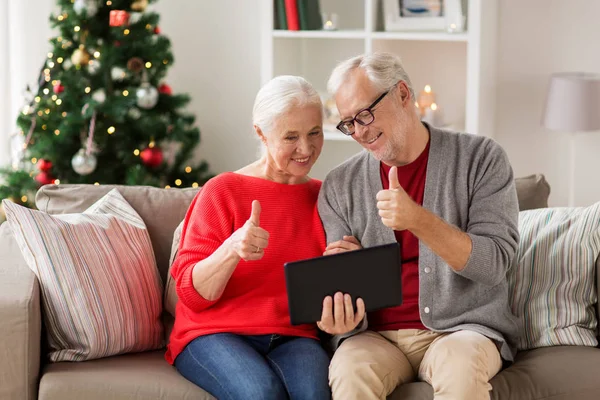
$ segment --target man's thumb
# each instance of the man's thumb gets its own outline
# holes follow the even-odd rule
[[[260,226],[260,216],[261,208],[260,204],[258,200],[253,200],[252,205],[252,211],[249,220],[252,223],[256,226]]]
[[[390,168],[389,175],[389,189],[397,189],[401,187],[399,183],[397,169],[398,168],[394,166]]]

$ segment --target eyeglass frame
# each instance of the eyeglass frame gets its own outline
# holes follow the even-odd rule
[[[336,129],[337,129],[345,135],[350,136],[354,135],[355,131],[350,133],[346,133],[342,128],[343,124],[350,123],[354,126],[356,121],[363,126],[367,126],[374,122],[375,116],[373,112],[373,108],[380,102],[384,99],[383,98],[393,89],[388,89],[383,93],[369,106],[365,108],[358,111],[353,118],[349,118],[341,121],[336,125]],[[366,111],[370,114],[372,118],[370,122],[366,123],[357,119],[358,115]]]

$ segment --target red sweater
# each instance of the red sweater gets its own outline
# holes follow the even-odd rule
[[[409,230],[395,231],[394,232],[401,249],[402,271],[402,284],[403,302],[400,306],[379,310],[368,315],[369,328],[376,331],[407,329],[427,329],[420,320],[419,307],[419,241]],[[417,204],[422,205],[423,201],[425,182],[429,150],[429,143],[424,150],[414,162],[398,168],[398,177],[400,185]],[[389,172],[391,168],[382,162],[380,170],[383,188],[389,189]]]
[[[176,306],[176,316],[165,358],[171,365],[179,353],[193,340],[199,336],[222,332],[244,335],[275,334],[316,338],[317,333],[315,324],[292,326],[290,322],[283,264],[287,262],[321,256],[325,248],[325,235],[317,210],[317,197],[322,182],[314,179],[304,184],[289,185],[229,172],[220,175],[208,181],[192,202],[185,218],[179,250],[171,270],[176,283],[179,300]],[[205,299],[194,289],[191,276],[194,265],[210,255],[236,230],[243,226],[250,216],[252,200],[259,200],[261,207],[260,226],[270,233],[269,243],[261,260],[248,262],[240,260],[219,299],[212,301]]]

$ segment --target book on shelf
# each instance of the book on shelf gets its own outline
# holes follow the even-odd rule
[[[290,30],[294,31],[301,30],[318,30],[322,29],[322,21],[319,0],[274,0],[274,29],[283,30]]]

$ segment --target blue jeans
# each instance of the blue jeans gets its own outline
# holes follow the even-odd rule
[[[318,400],[331,398],[328,377],[329,358],[317,339],[273,335],[243,336],[226,333],[221,333],[198,337],[190,343],[177,357],[174,364],[181,375],[202,388],[220,400],[249,399],[255,400],[270,399],[303,399]]]

